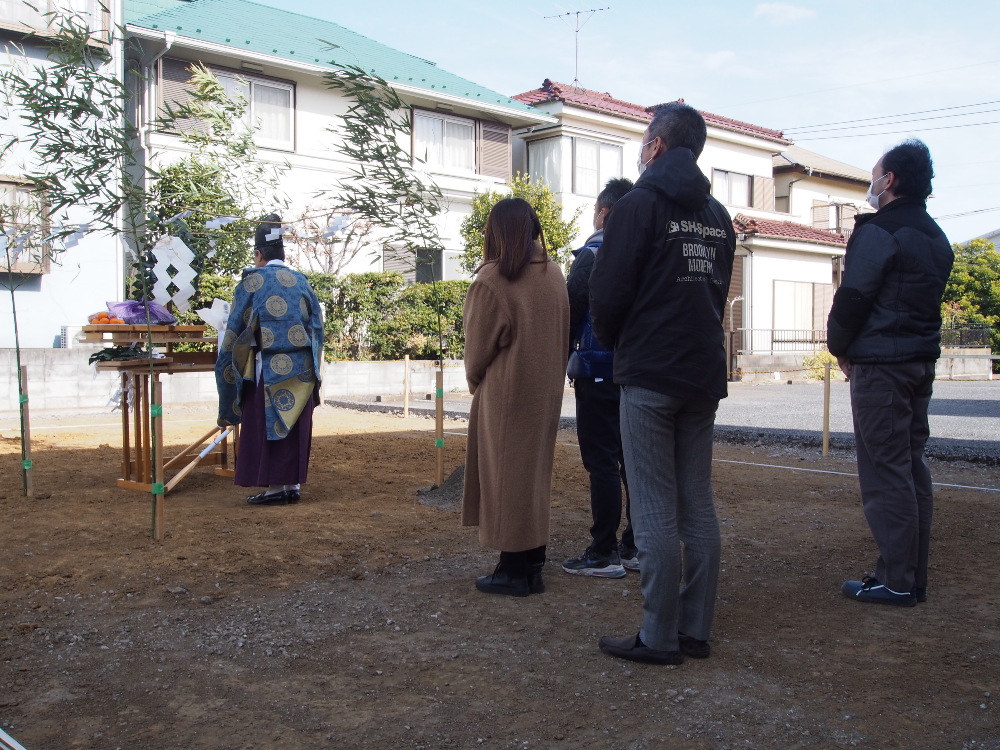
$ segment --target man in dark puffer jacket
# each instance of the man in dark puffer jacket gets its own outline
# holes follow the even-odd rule
[[[835,296],[828,322],[828,347],[850,380],[859,476],[863,508],[879,552],[874,573],[860,581],[848,580],[841,588],[845,596],[863,602],[910,606],[926,600],[929,542],[933,511],[932,483],[923,449],[929,434],[928,411],[937,360],[940,356],[941,300],[953,263],[953,252],[944,233],[926,212],[926,198],[930,195],[933,170],[929,151],[921,141],[908,140],[886,152],[873,168],[868,200],[877,213],[859,215],[846,251],[844,279]]]

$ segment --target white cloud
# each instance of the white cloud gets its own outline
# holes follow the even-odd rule
[[[786,3],[773,2],[771,3],[760,3],[755,7],[754,17],[762,16],[769,19],[776,25],[788,25],[816,15],[815,10]]]

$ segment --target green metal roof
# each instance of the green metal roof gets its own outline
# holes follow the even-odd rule
[[[502,107],[537,117],[539,113],[530,106],[441,69],[432,62],[396,50],[334,23],[244,0],[125,0],[125,24],[161,32],[173,32],[178,36],[230,47],[237,52],[249,51],[303,64],[333,68],[331,61],[344,65],[354,65],[373,72],[389,82],[465,99],[473,103]]]

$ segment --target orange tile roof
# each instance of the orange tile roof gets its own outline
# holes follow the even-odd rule
[[[733,221],[736,231],[747,235],[772,238],[790,239],[842,246],[846,244],[846,240],[843,235],[830,230],[819,229],[789,221],[780,221],[748,217],[742,214],[736,214]]]
[[[540,88],[511,97],[530,106],[552,101],[558,101],[592,110],[614,114],[635,120],[648,122],[651,118],[650,108],[615,98],[609,94],[572,86],[545,79]],[[701,114],[709,125],[782,143],[791,143],[782,132],[702,111]]]

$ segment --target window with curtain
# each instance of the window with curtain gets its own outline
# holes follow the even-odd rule
[[[253,124],[257,129],[256,140],[260,146],[291,150],[293,146],[292,125],[292,86],[273,82],[267,82],[250,77],[214,71],[231,99],[238,100],[242,97],[248,104],[247,110],[244,120],[247,125]]]
[[[592,197],[596,197],[609,179],[622,177],[622,150],[620,146],[582,138],[574,138],[574,183],[573,192],[578,195]]]
[[[229,97],[237,101],[241,99],[248,103],[243,124],[256,127],[255,141],[260,147],[294,151],[294,83],[287,82],[250,75],[243,72],[210,67]],[[160,91],[163,104],[178,105],[189,99],[190,61],[167,58],[162,58],[160,70]],[[175,122],[175,128],[186,132],[198,127],[198,122],[192,121]]]
[[[475,168],[475,122],[468,119],[421,112],[414,112],[413,125],[414,159],[424,162],[425,166],[472,172]]]
[[[532,182],[544,182],[553,193],[563,192],[563,164],[568,163],[569,155],[568,147],[571,139],[564,137],[554,137],[532,141],[527,144],[528,158],[528,172]]]
[[[752,207],[752,184],[753,180],[750,175],[714,169],[712,180],[712,195],[724,205],[736,207]]]
[[[30,186],[12,178],[0,180],[0,231],[5,233],[7,237],[0,237],[0,273],[42,274],[50,271],[51,243],[42,241],[50,232],[47,205],[43,195],[32,190]]]

